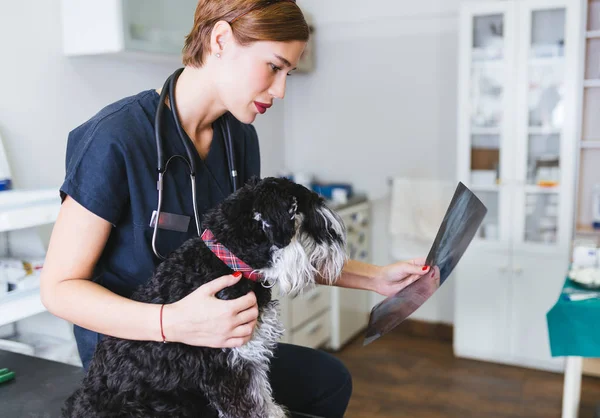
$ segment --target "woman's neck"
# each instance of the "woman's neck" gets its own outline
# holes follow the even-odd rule
[[[186,67],[179,77],[175,87],[175,97],[181,126],[192,140],[201,155],[210,148],[210,144],[212,140],[212,123],[227,111],[221,103],[216,92],[215,85],[208,70],[204,68],[200,68]]]

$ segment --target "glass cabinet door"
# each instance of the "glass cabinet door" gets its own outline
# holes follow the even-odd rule
[[[123,21],[124,41],[128,50],[169,54],[180,54],[184,44],[185,37],[192,28],[194,15],[198,0],[179,0],[172,2],[161,0],[123,0]]]
[[[510,213],[507,190],[503,181],[508,171],[510,162],[505,151],[510,129],[509,109],[511,97],[511,67],[514,61],[512,19],[512,14],[507,5],[489,4],[461,13],[461,24],[470,28],[461,39],[461,80],[460,93],[461,97],[459,125],[459,144],[462,154],[459,170],[461,179],[481,200],[488,207],[488,212],[476,236],[479,240],[494,241],[508,241],[508,225]]]
[[[525,6],[520,15],[523,23],[520,29],[522,44],[520,52],[519,79],[518,122],[515,146],[517,191],[515,212],[519,218],[515,224],[515,231],[517,242],[545,246],[558,244],[561,233],[558,227],[570,221],[561,218],[561,191],[570,188],[572,184],[563,185],[565,165],[565,141],[572,141],[563,135],[567,116],[566,107],[566,69],[565,48],[574,46],[566,45],[566,24],[567,12],[565,6],[545,6],[549,3],[536,2],[541,5],[536,7],[534,1],[534,5]]]

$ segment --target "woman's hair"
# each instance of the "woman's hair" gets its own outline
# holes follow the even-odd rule
[[[242,45],[246,45],[259,41],[308,41],[309,35],[309,27],[301,10],[293,0],[199,0],[194,17],[194,24],[192,30],[186,38],[183,50],[183,64],[196,67],[202,67],[206,53],[210,53],[210,42],[212,30],[217,22],[221,20],[227,21],[231,25],[233,34],[237,42]]]

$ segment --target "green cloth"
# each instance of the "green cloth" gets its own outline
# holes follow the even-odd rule
[[[586,290],[566,278],[561,295],[556,303],[547,314],[547,322],[552,357],[563,356],[596,357],[600,357],[600,299],[596,298],[579,301],[570,301],[565,298],[565,289],[571,288],[579,290]]]

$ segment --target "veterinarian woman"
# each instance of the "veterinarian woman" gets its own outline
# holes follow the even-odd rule
[[[75,334],[82,362],[86,368],[102,335],[110,335],[124,339],[162,341],[159,320],[160,306],[135,302],[129,299],[136,286],[147,281],[160,260],[153,248],[153,228],[148,225],[157,206],[157,149],[154,126],[161,90],[150,89],[109,105],[69,134],[66,152],[66,177],[60,190],[63,201],[52,235],[42,276],[42,301],[50,312],[75,324]],[[180,74],[174,89],[176,107],[183,132],[178,132],[169,108],[163,114],[163,152],[166,159],[174,155],[187,155],[179,135],[191,144],[196,167],[195,192],[199,217],[233,191],[222,124],[224,115],[231,114],[229,125],[238,184],[242,184],[251,176],[260,174],[259,142],[252,122],[285,94],[287,78],[299,61],[309,35],[308,27],[298,6],[290,0],[200,0],[195,14],[193,28],[186,39],[183,54],[184,71]],[[249,340],[258,315],[254,293],[233,301],[220,301],[214,294],[240,279],[233,276],[224,276],[198,289],[183,299],[164,308],[163,327],[167,341],[207,347],[238,347]],[[292,410],[324,417],[342,417],[352,392],[351,376],[342,363],[332,356],[316,350],[281,343],[273,360],[270,377],[276,401]],[[188,165],[178,158],[170,162],[164,178],[162,214],[170,214],[161,225],[156,247],[158,254],[166,254],[197,233]],[[338,281],[337,286],[370,290],[389,296],[428,272],[420,260],[381,267],[350,261]]]

